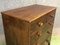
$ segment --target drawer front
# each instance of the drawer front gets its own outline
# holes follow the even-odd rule
[[[44,41],[46,45],[49,44],[50,44],[51,36],[52,35],[48,33],[48,31],[42,35],[39,40],[38,39],[37,45],[39,45],[43,44]]]
[[[51,17],[49,14],[47,17],[48,22],[47,20],[47,22],[48,24],[53,25],[54,23],[54,17]]]
[[[33,45],[41,45],[43,41],[44,42],[47,38],[48,36],[48,34],[44,33],[47,34],[41,37],[40,37],[39,41],[38,39],[37,42]]]
[[[40,31],[36,31],[33,35],[30,36],[30,40],[31,44],[32,45],[37,42],[37,39],[38,41],[41,36],[41,32]]]
[[[43,42],[48,38],[49,34],[47,33],[45,33],[40,37],[39,42],[41,44]]]
[[[55,24],[54,23],[55,16],[55,12],[53,11],[51,12],[47,15],[47,23],[49,23],[51,25]]]
[[[36,31],[38,30],[42,30],[40,29],[45,25],[47,20],[47,16],[42,16],[42,17],[38,19],[33,22],[32,21],[31,28],[30,34],[31,32],[31,34]]]

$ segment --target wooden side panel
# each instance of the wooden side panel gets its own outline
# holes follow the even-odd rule
[[[5,15],[2,15],[4,27],[5,34],[7,45],[28,45],[29,43],[29,36],[28,27],[29,27],[27,22],[21,20],[16,18]]]

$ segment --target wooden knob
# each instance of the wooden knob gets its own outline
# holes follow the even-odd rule
[[[54,18],[56,16],[54,15],[50,15],[50,17]]]
[[[51,34],[51,32],[47,31],[48,34]]]
[[[38,24],[39,26],[43,26],[45,24],[43,22],[39,22]]]
[[[36,34],[38,38],[39,37],[41,36],[41,32],[37,32]]]

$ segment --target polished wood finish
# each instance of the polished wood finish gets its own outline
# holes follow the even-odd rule
[[[2,12],[2,16],[4,28],[5,34],[7,45],[42,45],[42,43],[46,42],[44,41],[48,42],[48,45],[50,44],[51,37],[53,25],[54,24],[54,20],[56,8],[54,7],[49,6],[37,5],[33,5],[29,6],[20,8],[14,9],[7,11]],[[44,43],[43,45],[45,45]]]
[[[14,10],[5,11],[4,14],[6,14],[6,15],[18,18],[22,20],[25,20],[31,22],[34,20],[35,20],[40,17],[46,14],[55,9],[54,7],[45,6],[39,5],[34,5],[30,6],[21,8],[13,9]]]

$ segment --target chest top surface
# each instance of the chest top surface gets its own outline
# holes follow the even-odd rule
[[[46,14],[47,13],[48,13],[56,8],[54,7],[47,6],[39,5],[33,5],[25,7],[14,9],[2,12],[2,14],[10,16],[23,20],[30,22],[31,22],[40,17]]]

